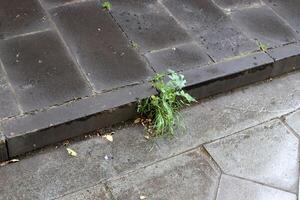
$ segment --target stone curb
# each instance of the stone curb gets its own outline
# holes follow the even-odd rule
[[[138,85],[130,86],[99,95],[73,102],[41,112],[34,114],[18,117],[2,122],[1,126],[2,132],[6,140],[6,144],[0,140],[0,160],[5,160],[45,146],[51,144],[57,143],[69,138],[75,137],[97,129],[107,127],[120,122],[132,119],[136,116],[136,105],[137,99],[145,98],[156,93],[149,83]],[[203,98],[266,79],[296,70],[300,69],[300,46],[291,44],[265,52],[259,52],[240,57],[214,64],[185,71],[183,73],[188,81],[186,89],[193,95],[198,98]]]

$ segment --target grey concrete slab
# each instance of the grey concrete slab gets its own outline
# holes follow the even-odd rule
[[[281,19],[275,14],[273,10],[266,6],[262,6],[260,7],[252,7],[236,11],[231,14],[232,19],[239,28],[247,35],[251,38],[260,42],[270,47],[282,46],[284,44],[297,41],[298,37],[296,33]]]
[[[185,42],[190,41],[190,38],[187,34],[182,28],[167,12],[156,0],[129,0],[125,1],[121,0],[111,0],[112,5],[112,14],[123,29],[128,35],[130,39],[139,45],[142,49],[147,51],[152,50],[156,50],[164,48]]]
[[[112,200],[110,193],[106,190],[104,185],[102,184],[101,184],[89,188],[78,191],[56,199],[59,200],[97,200]]]
[[[227,137],[206,145],[205,147],[213,158],[225,173],[245,178],[252,180],[292,192],[296,193],[298,189],[299,165],[299,160],[298,156],[299,150],[299,140],[278,120],[272,121],[247,130],[242,131],[238,134]]]
[[[147,65],[145,61],[140,57],[130,45],[124,34],[121,31],[108,12],[101,9],[101,3],[97,1],[91,1],[67,5],[51,10],[51,14],[54,20],[68,45],[84,70],[89,79],[92,83],[97,91],[108,90],[118,87],[139,82],[148,78],[153,73]]]
[[[138,171],[109,182],[108,185],[115,199],[119,200],[124,199],[138,199],[142,196],[144,196],[148,199],[171,199],[175,200],[188,199],[192,200],[195,199],[211,200],[215,199],[215,196],[217,189],[220,172],[218,168],[203,150],[197,148],[197,150],[177,156],[145,168]]]
[[[298,112],[293,113],[290,115],[286,116],[285,121],[286,119],[287,124],[300,136],[300,111],[296,111]]]
[[[269,50],[269,51],[266,52],[276,61],[273,64],[272,74],[271,75],[272,77],[276,76],[296,70],[300,68],[300,45],[291,44],[285,46]]]
[[[0,134],[0,162],[3,161],[7,160],[8,158],[8,154],[7,152],[6,141],[4,136],[1,132]]]
[[[96,138],[92,140],[81,141],[67,146],[77,152],[77,157],[72,157],[67,154],[66,147],[61,146],[57,149],[53,148],[40,152],[36,155],[27,157],[20,162],[11,164],[0,168],[0,194],[0,200],[10,200],[15,199],[30,200],[34,199],[38,200],[53,199],[69,193],[74,192],[84,187],[95,185],[105,178],[112,177],[115,173],[112,167],[111,161],[106,161],[105,156],[111,151],[111,147],[106,143],[110,143],[100,138]]]
[[[12,0],[7,1],[3,0],[0,3],[0,40],[5,38],[17,35],[31,32],[45,29],[49,27],[49,22],[47,18],[46,14],[37,0],[28,0],[24,1]]]
[[[10,82],[24,111],[39,109],[57,104],[61,104],[67,101],[80,97],[86,96],[91,93],[89,88],[67,51],[61,41],[55,33],[50,31],[24,36],[2,41],[0,44],[0,56]]]
[[[246,180],[240,179],[225,175],[222,175],[219,187],[218,196],[217,195],[217,200],[296,200],[297,198],[295,194],[290,193],[272,188],[267,186],[252,182]]]
[[[279,0],[263,0],[265,4],[266,3],[269,6],[277,13],[282,17],[299,33],[300,31],[300,20],[299,22],[300,14],[299,10],[300,8],[300,2],[297,0],[287,0],[283,1]]]
[[[176,71],[188,70],[189,69],[202,66],[207,65],[212,62],[208,55],[196,44],[194,43],[189,43],[181,45],[170,48],[157,51],[148,53],[146,55],[150,63],[157,72],[165,72],[169,69]]]
[[[139,126],[121,126],[123,127],[113,129],[113,143],[99,136],[95,136],[79,142],[67,146],[77,152],[78,157],[72,159],[68,156],[64,147],[60,147],[57,149],[49,149],[44,152],[40,152],[38,156],[30,156],[24,159],[20,162],[0,169],[0,176],[4,178],[0,180],[0,192],[8,199],[17,199],[23,195],[25,199],[48,199],[61,196],[71,192],[79,190],[83,187],[91,186],[114,176],[123,174],[127,171],[142,167],[146,165],[165,158],[160,152],[154,141],[145,139],[143,127]],[[80,192],[68,197],[81,196],[86,196],[86,192]],[[16,193],[13,192],[18,185],[22,185],[22,190]],[[98,195],[98,189],[92,189],[92,195]],[[20,171],[20,173],[13,174],[14,169]],[[104,159],[107,155],[108,159]]]
[[[168,8],[173,15],[185,28],[201,46],[205,49],[208,54],[218,61],[223,59],[242,54],[247,52],[252,51],[257,49],[257,45],[252,41],[245,36],[231,21],[229,17],[219,8],[209,0],[200,1],[194,0],[163,0],[164,5]]]
[[[0,119],[6,118],[9,117],[16,115],[20,113],[17,102],[7,80],[7,78],[5,74],[2,69],[1,60],[0,61],[0,103]]]
[[[255,6],[261,5],[261,1],[259,0],[211,0],[214,2],[219,6],[227,11],[231,11],[233,9],[237,9],[246,7]]]

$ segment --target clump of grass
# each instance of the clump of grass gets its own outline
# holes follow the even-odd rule
[[[257,44],[260,50],[264,52],[266,52],[268,48],[268,46],[267,45],[263,43],[258,41]]]
[[[104,1],[102,4],[102,9],[109,10],[111,10],[112,4],[108,1]]]
[[[186,81],[183,75],[177,73],[169,69],[169,74],[156,74],[151,82],[153,86],[159,93],[143,100],[139,101],[138,108],[137,110],[144,122],[146,122],[148,131],[152,136],[170,135],[174,135],[174,129],[182,125],[181,117],[179,112],[180,108],[189,104],[196,101],[194,98],[184,91],[183,90],[184,85],[185,87]],[[166,76],[170,79],[165,83]]]

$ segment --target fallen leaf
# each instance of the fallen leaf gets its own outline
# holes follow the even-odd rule
[[[67,151],[70,156],[76,157],[77,156],[77,152],[76,152],[73,150],[69,148],[66,148]]]
[[[147,197],[142,195],[140,196],[140,200],[144,200],[148,198]]]
[[[137,118],[137,120],[136,118],[134,122],[135,124],[140,123],[141,119],[140,118]]]
[[[109,135],[103,135],[102,137],[106,139],[111,142],[113,142],[113,136],[108,134]]]
[[[0,163],[0,167],[2,167],[8,164],[18,162],[21,160],[17,159],[13,159],[11,160],[5,161]]]
[[[146,135],[143,137],[148,140],[150,139],[150,136]]]

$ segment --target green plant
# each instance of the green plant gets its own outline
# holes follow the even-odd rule
[[[150,97],[143,100],[139,101],[138,108],[138,112],[142,118],[146,119],[148,131],[154,136],[167,135],[173,135],[175,128],[181,125],[181,117],[179,111],[182,107],[196,101],[194,98],[187,93],[183,91],[183,87],[185,86],[186,82],[183,75],[178,74],[171,70],[169,70],[168,76],[169,80],[165,83],[166,74],[156,74],[151,82],[153,87],[157,90],[158,94]]]
[[[112,4],[108,1],[104,1],[102,4],[102,8],[108,10],[110,10],[112,6]]]
[[[268,48],[268,46],[267,45],[263,43],[258,41],[257,44],[260,50],[264,52],[266,52]]]

